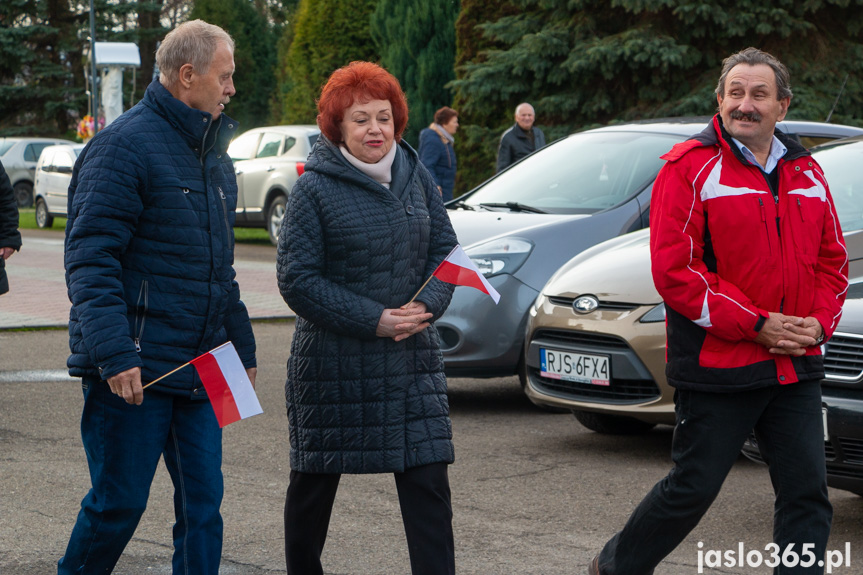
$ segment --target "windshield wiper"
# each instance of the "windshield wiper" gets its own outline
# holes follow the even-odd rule
[[[513,211],[537,213],[544,214],[548,212],[535,207],[516,202],[506,202],[504,203],[481,203],[480,206],[485,207],[508,208]]]
[[[454,203],[447,207],[456,208],[461,208],[466,210],[475,211],[475,208],[464,201],[462,200],[463,201],[458,201]]]

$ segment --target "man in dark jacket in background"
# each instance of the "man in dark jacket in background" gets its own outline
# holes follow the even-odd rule
[[[233,41],[223,29],[198,20],[182,24],[164,38],[156,55],[161,77],[149,85],[143,100],[97,135],[78,158],[69,191],[65,259],[67,286],[71,302],[69,374],[82,377],[84,400],[81,429],[93,485],[82,505],[64,557],[59,562],[59,574],[111,572],[143,514],[156,467],[162,455],[175,487],[174,574],[217,575],[222,543],[222,521],[219,510],[223,493],[221,431],[196,371],[188,366],[143,392],[142,386],[230,339],[253,383],[255,378],[255,343],[248,314],[241,300],[233,266],[233,227],[237,197],[236,178],[226,148],[238,124],[221,113],[233,93]]]
[[[518,105],[515,111],[515,124],[502,134],[499,146],[497,160],[497,173],[544,146],[546,142],[544,134],[540,129],[534,126],[535,118],[534,108],[528,103],[523,103]]]
[[[822,170],[806,149],[774,128],[785,117],[792,97],[788,70],[775,57],[752,47],[726,58],[716,90],[719,111],[704,131],[662,156],[667,161],[652,188],[650,248],[654,281],[667,309],[667,377],[674,389],[677,420],[672,443],[673,469],[644,498],[621,531],[609,541],[587,569],[590,575],[651,575],[661,560],[680,544],[710,508],[749,434],[754,431],[776,494],[771,560],[776,574],[821,574],[833,514],[827,491],[820,380],[824,377],[821,343],[835,331],[847,290],[848,259],[832,197]]]
[[[11,183],[1,162],[0,165],[0,295],[9,291],[9,287],[5,267],[5,262],[16,250],[20,250],[22,244],[20,234],[18,230],[19,216],[17,204]]]

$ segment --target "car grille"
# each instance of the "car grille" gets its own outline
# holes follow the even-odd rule
[[[638,403],[658,398],[660,394],[659,389],[653,381],[612,379],[611,386],[600,386],[584,383],[567,381],[542,377],[538,369],[532,368],[533,375],[532,382],[543,391],[570,399],[603,400],[619,403]]]
[[[596,311],[629,311],[638,308],[639,304],[620,302],[599,301],[599,305]],[[560,306],[572,308],[575,298],[555,296],[549,296],[548,299],[552,304]]]
[[[832,475],[851,478],[863,478],[863,440],[850,438],[839,437],[835,438],[844,457],[840,457],[834,446],[831,442],[825,442],[825,455],[828,473]],[[758,443],[753,432],[749,437],[745,449],[747,456],[764,463],[763,459],[758,450]]]
[[[863,465],[863,440],[846,438],[839,438],[839,442],[845,457],[845,462],[854,464]]]
[[[824,365],[827,378],[842,381],[854,381],[863,377],[863,338],[847,334],[834,334],[828,342],[824,359]]]
[[[594,333],[578,332],[567,330],[550,330],[546,329],[537,331],[533,337],[537,340],[546,340],[549,342],[593,346],[618,349],[630,349],[625,340],[616,336]]]

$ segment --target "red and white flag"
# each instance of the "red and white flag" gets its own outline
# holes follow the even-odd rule
[[[263,412],[253,387],[232,342],[228,342],[190,361],[198,372],[206,390],[220,427],[224,427],[234,422]]]
[[[461,247],[458,243],[446,258],[436,269],[432,275],[442,281],[452,284],[472,287],[489,295],[497,305],[500,299],[500,295],[489,283]]]

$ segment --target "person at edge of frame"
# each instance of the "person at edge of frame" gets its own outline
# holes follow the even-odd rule
[[[675,389],[676,423],[672,444],[673,469],[640,502],[621,531],[614,535],[588,567],[589,575],[648,575],[682,542],[711,506],[750,432],[754,431],[775,492],[774,541],[783,552],[790,544],[798,554],[808,550],[816,559],[808,567],[777,564],[774,574],[820,574],[833,516],[826,483],[820,381],[824,376],[821,343],[835,331],[847,291],[848,258],[833,201],[823,171],[804,147],[775,128],[786,117],[792,95],[788,70],[776,57],[755,48],[748,48],[725,58],[716,90],[719,111],[702,133],[672,148],[652,190],[650,247],[654,282],[667,308],[667,377]]]
[[[256,374],[255,340],[233,267],[233,226],[238,193],[234,167],[225,149],[239,126],[222,112],[234,94],[234,42],[224,30],[200,20],[185,22],[166,35],[155,55],[161,77],[150,84],[142,100],[96,135],[77,159],[69,190],[65,250],[66,280],[72,306],[69,325],[71,355],[68,361],[70,375],[82,377],[84,401],[81,429],[92,485],[84,499],[63,558],[58,563],[58,574],[112,572],[144,513],[157,464],[162,457],[174,485],[173,574],[217,575],[221,559],[223,528],[220,507],[223,495],[222,433],[195,368],[180,369],[144,391],[142,382],[152,381],[217,346],[231,340],[252,383]]]

